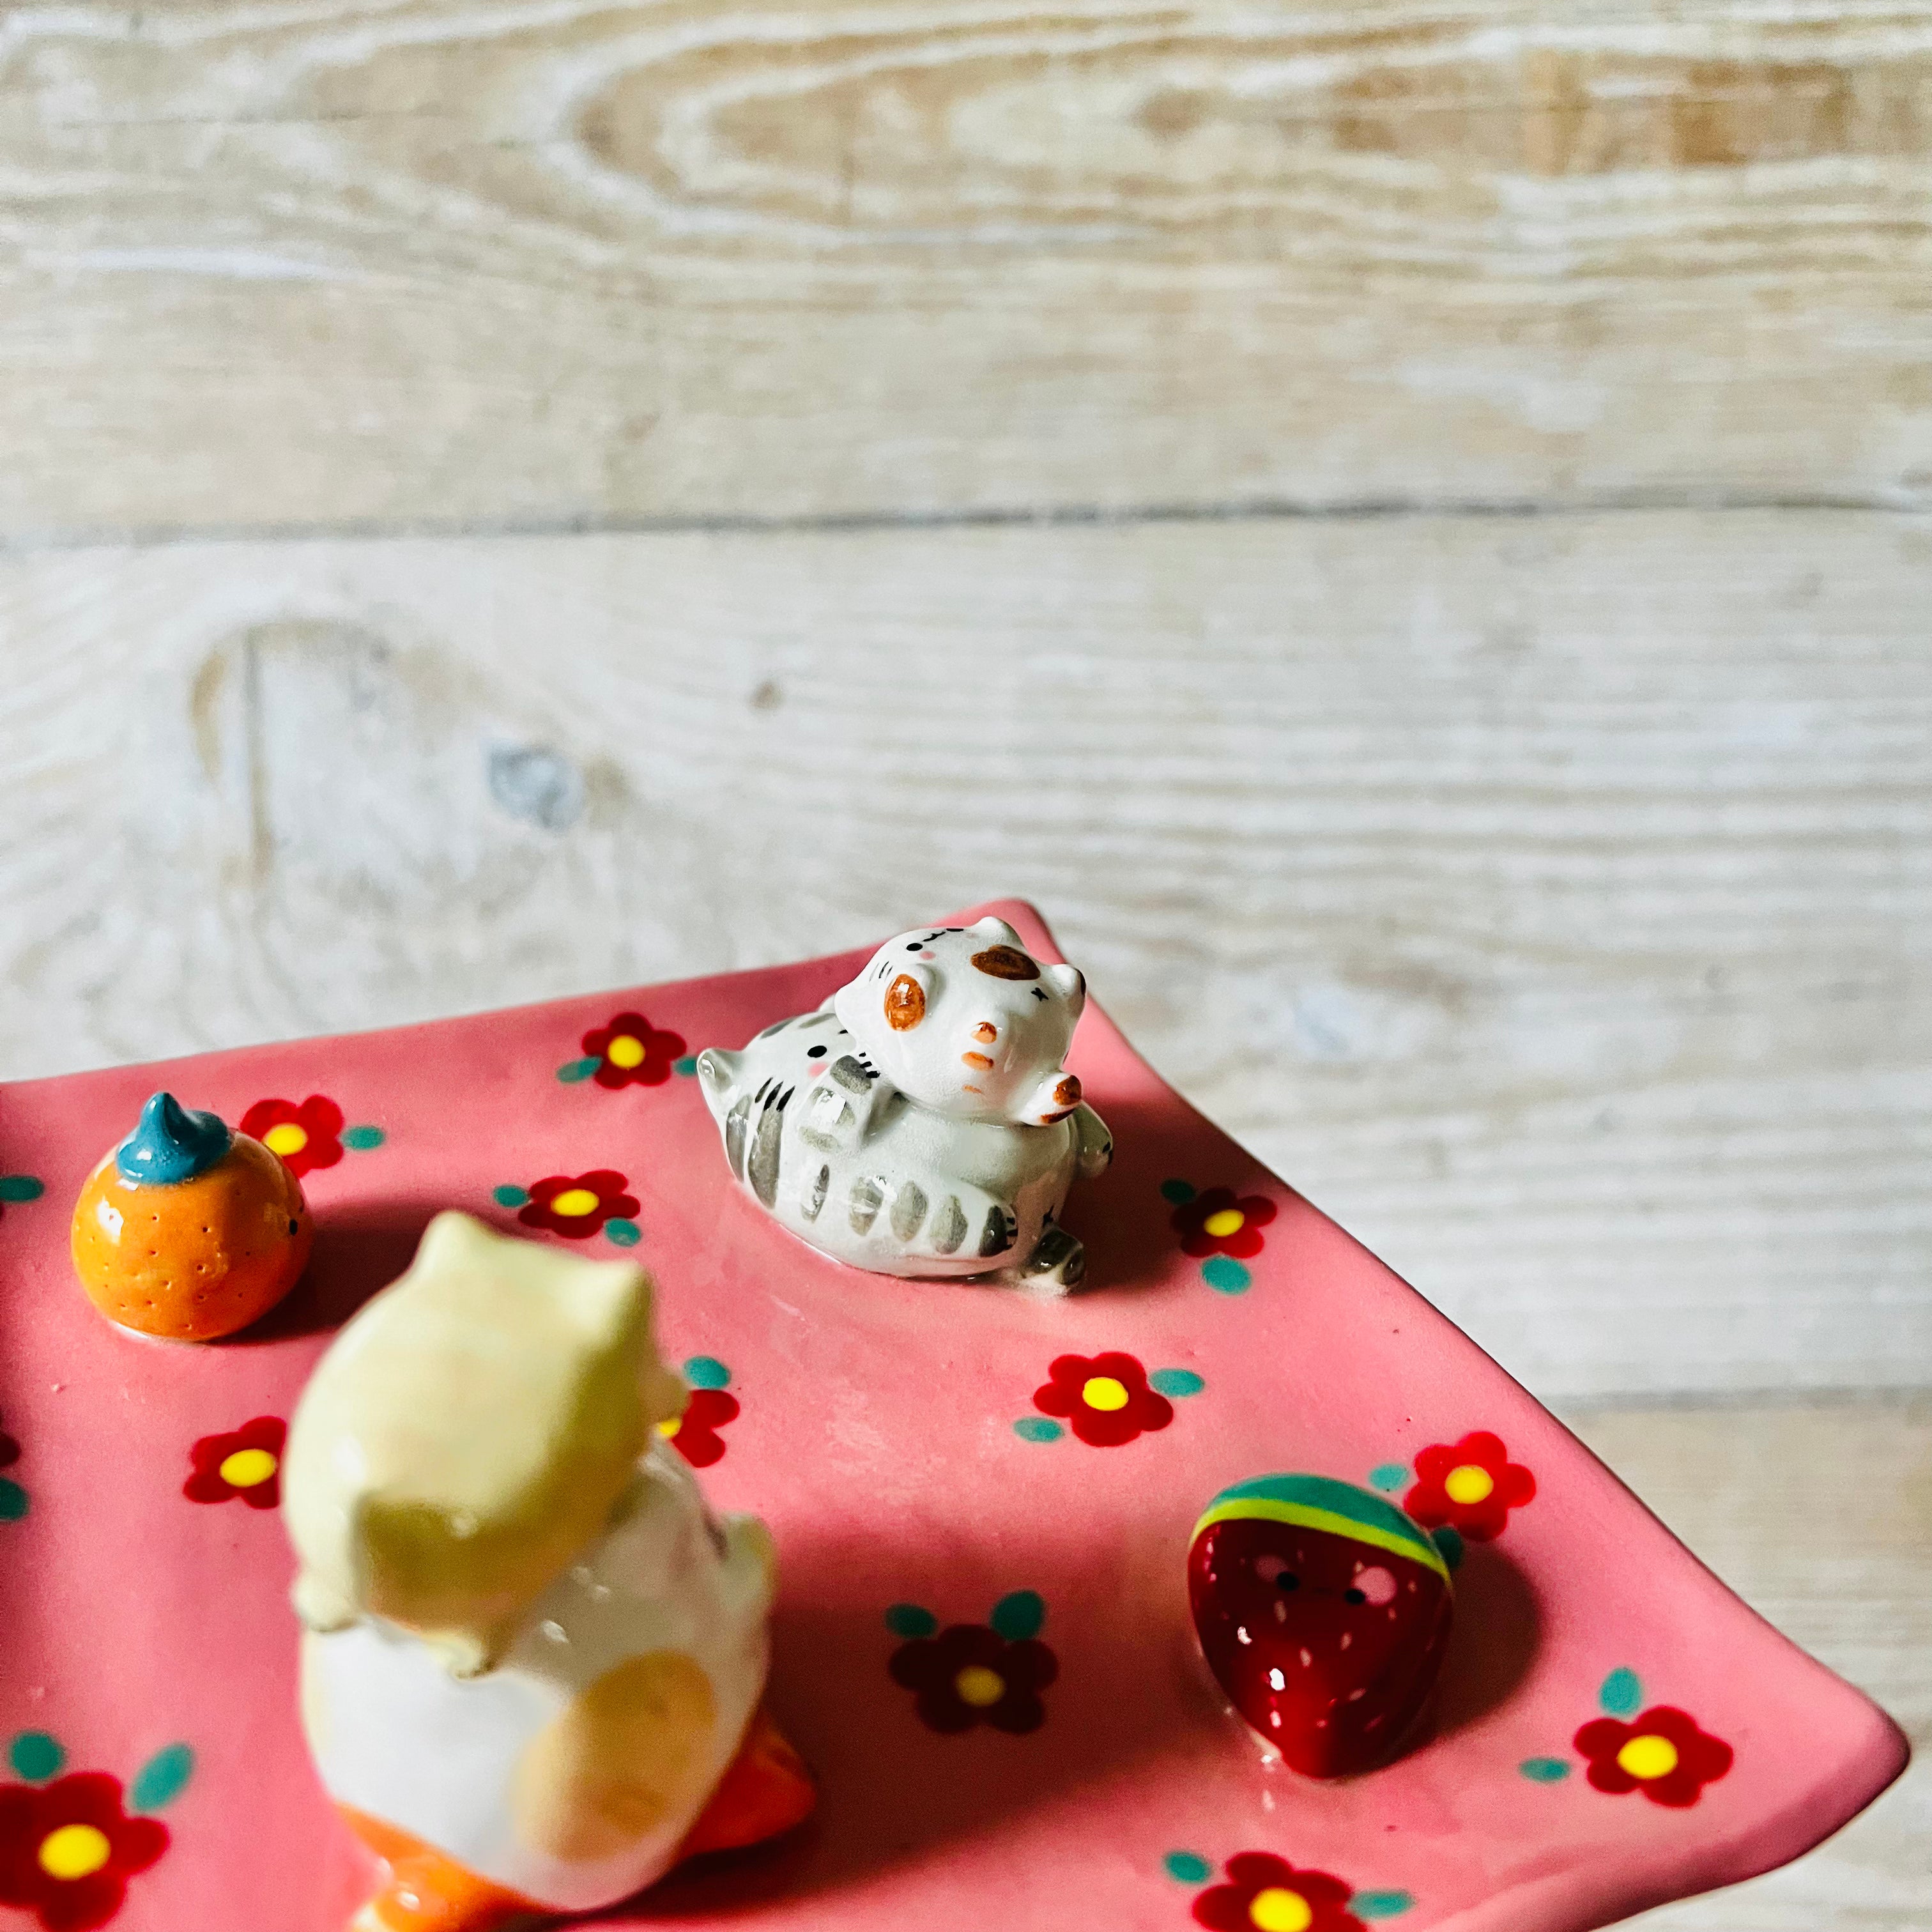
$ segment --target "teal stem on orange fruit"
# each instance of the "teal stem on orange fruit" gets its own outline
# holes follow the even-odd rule
[[[216,1114],[184,1108],[172,1094],[164,1091],[152,1095],[143,1107],[136,1129],[116,1150],[116,1166],[122,1181],[130,1186],[170,1186],[190,1180],[208,1171],[226,1156],[232,1144],[232,1132]]]

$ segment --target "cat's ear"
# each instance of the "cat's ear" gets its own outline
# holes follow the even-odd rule
[[[1068,964],[1052,964],[1043,968],[1043,976],[1048,985],[1066,999],[1074,1017],[1077,1018],[1084,1010],[1086,992],[1084,976],[1077,969]]]
[[[1023,1123],[1048,1126],[1064,1120],[1081,1103],[1082,1089],[1078,1077],[1060,1069],[1048,1075],[1020,1101],[1013,1118]]]
[[[1019,934],[1010,924],[996,916],[989,915],[976,922],[969,930],[974,938],[991,944],[1004,944],[1024,950]]]
[[[742,1054],[716,1048],[707,1048],[698,1054],[694,1066],[701,1091],[713,1116],[721,1116],[733,1097]]]

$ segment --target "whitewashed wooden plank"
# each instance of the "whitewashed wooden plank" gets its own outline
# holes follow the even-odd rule
[[[1923,0],[1768,8],[1752,0],[1450,0],[1258,6],[1251,0],[800,0],[777,14],[744,0],[310,0],[76,3],[8,8],[0,41],[0,530],[18,542],[140,530],[408,524],[419,529],[1093,506],[1515,503],[1786,499],[1924,504],[1932,495],[1932,10]]]
[[[1924,1384],[1932,1360],[1932,1007],[1931,662],[1923,647],[1932,525],[1884,514],[1677,514],[472,541],[247,543],[95,550],[0,561],[1,759],[14,776],[0,872],[0,1069],[20,1075],[270,1036],[340,1029],[773,960],[866,940],[939,909],[1010,891],[1036,899],[1108,1005],[1165,1072],[1544,1392]]]
[[[1695,1551],[1772,1623],[1884,1705],[1906,1731],[1918,1754],[1902,1779],[1842,1832],[1802,1861],[1742,1886],[1656,1911],[1628,1922],[1646,1932],[1917,1932],[1932,1922],[1932,1408],[1920,1402],[1844,1403],[1810,1408],[1772,1405],[1594,1410],[1566,1418]]]

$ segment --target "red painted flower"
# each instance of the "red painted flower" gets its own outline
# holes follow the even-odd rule
[[[1323,1871],[1295,1868],[1287,1861],[1269,1852],[1245,1852],[1227,1861],[1226,1882],[1197,1895],[1192,1910],[1196,1922],[1211,1932],[1368,1932],[1362,1921],[1347,1908],[1353,1889],[1338,1878]]]
[[[889,1672],[895,1682],[916,1693],[916,1713],[931,1730],[947,1734],[962,1732],[982,1722],[1011,1734],[1029,1733],[1044,1723],[1046,1711],[1040,1694],[1058,1675],[1058,1660],[1049,1646],[1035,1638],[1010,1642],[985,1624],[957,1624],[902,1646],[890,1660]]]
[[[1049,1382],[1034,1391],[1034,1406],[1046,1415],[1067,1419],[1075,1434],[1084,1442],[1096,1447],[1120,1446],[1135,1440],[1142,1433],[1163,1429],[1172,1420],[1173,1408],[1168,1400],[1150,1389],[1142,1365],[1136,1358],[1120,1352],[1108,1352],[1090,1358],[1070,1354],[1058,1358],[1049,1365]]]
[[[692,1390],[682,1417],[658,1426],[692,1466],[700,1468],[712,1466],[723,1457],[727,1447],[718,1432],[741,1413],[738,1400],[724,1390],[700,1388]]]
[[[1172,1226],[1183,1234],[1182,1250],[1189,1257],[1200,1258],[1220,1252],[1241,1260],[1259,1255],[1265,1243],[1259,1229],[1273,1220],[1277,1210],[1274,1202],[1262,1196],[1237,1196],[1232,1189],[1220,1186],[1202,1192],[1177,1208],[1172,1218]]]
[[[1588,1760],[1588,1781],[1599,1791],[1619,1796],[1640,1789],[1650,1801],[1674,1809],[1695,1804],[1705,1785],[1726,1774],[1736,1755],[1730,1744],[1703,1732],[1691,1717],[1673,1706],[1654,1706],[1627,1723],[1608,1716],[1587,1722],[1575,1735],[1574,1747]]]
[[[311,1095],[298,1105],[283,1099],[266,1099],[253,1103],[241,1118],[240,1131],[268,1145],[298,1178],[316,1169],[333,1166],[343,1159],[344,1149],[340,1137],[344,1123],[344,1112],[334,1102],[323,1095]]]
[[[518,1220],[525,1226],[552,1231],[568,1239],[584,1239],[596,1234],[612,1219],[634,1219],[639,1212],[639,1201],[626,1192],[626,1177],[614,1170],[596,1170],[578,1176],[554,1175],[534,1182],[529,1190],[530,1200],[520,1210]]]
[[[169,1830],[157,1820],[124,1816],[120,1781],[102,1772],[68,1774],[44,1788],[15,1784],[0,1786],[0,1902],[36,1912],[44,1932],[88,1932],[112,1919],[122,1904],[128,1877],[153,1865],[169,1846]]]
[[[1475,1431],[1452,1445],[1432,1445],[1416,1457],[1417,1481],[1405,1498],[1403,1507],[1418,1522],[1431,1529],[1449,1525],[1471,1541],[1491,1540],[1503,1531],[1510,1510],[1528,1503],[1536,1494],[1536,1482],[1528,1468],[1508,1462],[1504,1442],[1490,1431]]]
[[[279,1468],[286,1434],[286,1424],[279,1418],[264,1416],[252,1419],[237,1431],[203,1437],[192,1445],[191,1473],[183,1486],[183,1495],[197,1502],[214,1504],[238,1497],[254,1509],[277,1508],[280,1499]]]
[[[600,1085],[614,1089],[632,1083],[653,1086],[662,1084],[670,1077],[675,1061],[687,1051],[685,1039],[675,1032],[654,1028],[646,1018],[633,1010],[615,1014],[605,1027],[590,1030],[581,1036],[583,1054],[599,1061],[591,1077]]]

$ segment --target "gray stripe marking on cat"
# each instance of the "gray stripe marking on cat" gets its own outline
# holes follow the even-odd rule
[[[902,1184],[896,1196],[891,1215],[891,1225],[893,1233],[902,1242],[908,1240],[916,1232],[925,1216],[928,1199],[922,1190],[914,1182],[909,1180]]]
[[[932,1246],[937,1254],[949,1256],[956,1252],[963,1241],[968,1228],[966,1216],[956,1196],[949,1195],[934,1217],[931,1232]]]
[[[756,1196],[768,1208],[775,1204],[778,1178],[783,1120],[783,1106],[767,1105],[761,1113],[747,1164],[748,1178]]]
[[[863,1234],[869,1232],[884,1199],[882,1184],[871,1177],[862,1174],[854,1181],[850,1194],[850,1221],[854,1231]]]
[[[982,1257],[988,1257],[1004,1252],[1012,1246],[1017,1234],[1016,1221],[1001,1207],[997,1204],[989,1208],[977,1251]]]

